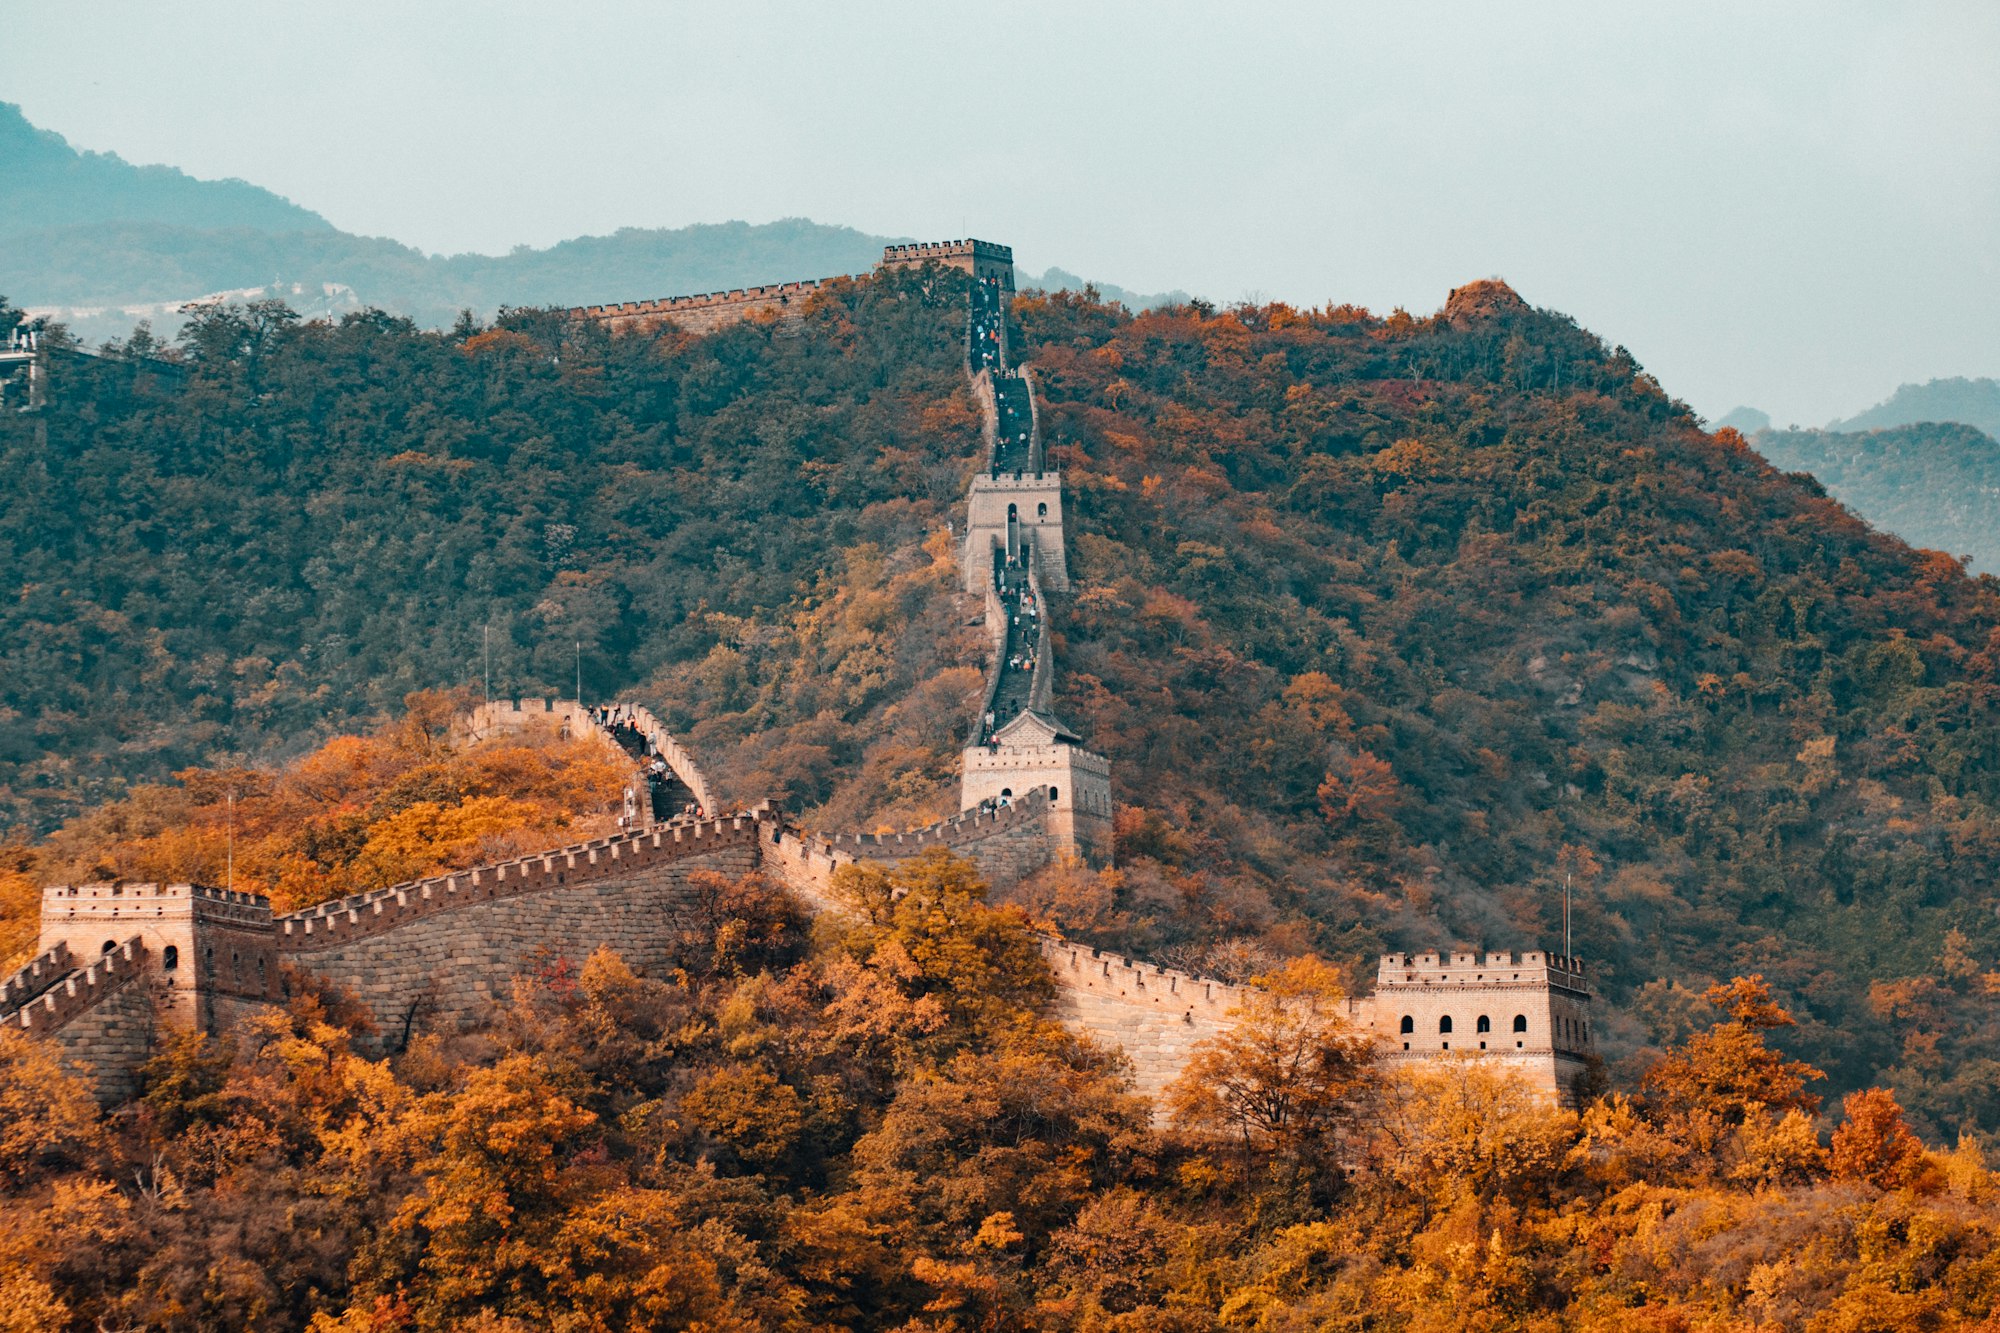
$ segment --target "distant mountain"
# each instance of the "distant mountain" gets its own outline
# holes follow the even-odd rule
[[[1973,571],[2000,574],[2000,444],[1990,435],[1962,422],[1928,422],[1860,432],[1797,430],[1763,432],[1754,437],[1754,446],[1775,465],[1788,471],[1811,473],[1836,498],[1875,525],[1920,546],[1973,557]]]
[[[355,236],[267,191],[240,181],[200,181],[170,167],[137,167],[110,153],[79,152],[59,135],[33,127],[12,103],[0,105],[0,288],[0,296],[63,322],[88,342],[123,336],[142,318],[166,335],[179,327],[181,304],[218,293],[239,297],[276,296],[313,316],[373,305],[435,328],[448,325],[463,308],[488,317],[504,306],[573,305],[687,294],[766,282],[867,272],[888,243],[903,240],[795,218],[760,225],[732,222],[667,229],[633,228],[500,255],[432,256],[389,239]],[[1185,298],[1180,292],[1150,297],[1098,282],[1102,295],[1139,310]],[[1082,290],[1087,280],[1054,267],[1023,285]]]
[[[332,232],[329,221],[264,189],[239,180],[203,181],[167,166],[135,166],[113,153],[84,152],[71,147],[61,135],[33,127],[16,104],[0,102],[0,213],[0,238],[83,223],[141,223],[205,229],[245,229],[264,232]]]
[[[1087,279],[1058,267],[1052,267],[1037,278],[1024,274],[1017,275],[1017,282],[1023,289],[1036,288],[1048,291],[1066,291],[1081,292],[1092,287],[1104,301],[1121,304],[1135,312],[1188,302],[1190,294],[1178,289],[1163,293],[1141,294],[1113,284]]]
[[[1739,406],[1728,413],[1714,423],[1715,428],[1732,428],[1747,436],[1770,428],[1772,423],[1768,414],[1758,409],[1747,406]]]
[[[1932,380],[1922,385],[1904,384],[1882,403],[1848,419],[1831,423],[1829,430],[1849,432],[1871,430],[1923,422],[1960,422],[1977,428],[1989,436],[2000,438],[2000,378],[1950,378]]]

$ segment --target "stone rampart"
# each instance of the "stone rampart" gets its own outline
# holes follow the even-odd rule
[[[802,876],[802,884],[822,893],[834,867],[854,860],[894,861],[916,856],[934,847],[943,847],[974,862],[989,885],[1004,888],[1053,863],[1061,853],[1053,827],[1051,794],[1046,790],[1029,790],[1003,806],[967,810],[931,826],[905,832],[836,834],[831,836],[786,834],[792,840],[773,839],[778,855],[774,858],[788,875]]]
[[[76,959],[66,944],[60,943],[44,950],[0,983],[0,1018],[4,1018],[44,992],[77,967]]]
[[[155,997],[146,983],[154,956],[136,935],[79,970],[73,970],[0,1022],[24,1034],[55,1040],[69,1062],[83,1065],[93,1081],[101,1101],[110,1104],[130,1098],[138,1092],[136,1071],[151,1053],[156,1024]]]
[[[809,279],[715,292],[573,308],[566,313],[572,318],[603,322],[615,332],[655,329],[669,323],[690,332],[704,334],[759,315],[791,319],[803,316],[810,297],[820,290],[830,279]]]
[[[1057,985],[1057,1014],[1067,1026],[1088,1035],[1109,1048],[1122,1049],[1131,1060],[1138,1091],[1154,1099],[1158,1120],[1161,1093],[1179,1074],[1197,1043],[1221,1034],[1232,1025],[1231,1011],[1243,1003],[1249,988],[1197,977],[1051,937],[1042,937],[1041,946]]]
[[[156,996],[147,984],[152,958],[144,944],[135,937],[66,978],[5,1021],[19,1031],[56,1040],[68,1062],[82,1065],[94,1083],[99,1100],[108,1105],[131,1098],[138,1092],[137,1070],[151,1054],[157,1025]]]
[[[672,855],[603,855],[596,865],[601,877],[560,882],[568,857],[551,856],[551,868],[508,880],[483,875],[475,888],[466,876],[453,902],[372,902],[360,911],[312,920],[288,920],[285,955],[294,964],[346,990],[370,1010],[378,1031],[373,1043],[381,1050],[397,1050],[414,1030],[460,1030],[476,1023],[489,1003],[507,998],[513,981],[543,962],[580,966],[597,948],[611,948],[636,970],[660,976],[675,964],[683,914],[694,898],[693,876],[704,870],[735,878],[758,868],[757,821],[737,818],[733,827],[683,841]],[[650,832],[641,839],[663,838],[661,852],[673,846],[673,829]],[[592,868],[579,857],[576,870]]]
[[[554,722],[569,736],[594,735],[617,747],[617,737],[598,719],[601,712],[612,724],[629,724],[645,738],[677,778],[690,790],[702,811],[711,816],[721,811],[694,757],[643,704],[624,703],[595,708],[567,700],[519,699],[491,701],[475,707],[455,725],[456,734],[467,744],[543,722]]]
[[[422,919],[493,902],[608,881],[624,880],[650,867],[691,858],[709,858],[720,849],[754,847],[757,837],[755,817],[740,815],[711,820],[679,822],[354,895],[277,918],[280,951],[290,958],[345,946],[350,942],[403,929]]]

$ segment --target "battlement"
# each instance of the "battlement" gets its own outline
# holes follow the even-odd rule
[[[554,722],[572,735],[594,734],[615,745],[617,739],[599,720],[600,713],[614,725],[629,725],[647,741],[681,783],[687,787],[702,810],[712,815],[720,809],[695,758],[644,705],[623,703],[596,709],[567,700],[533,699],[496,700],[476,706],[456,726],[466,742],[475,742],[542,722]]]
[[[36,1033],[56,1030],[143,975],[150,953],[141,938],[134,936],[106,951],[80,972],[74,970],[4,1020],[24,1032]]]
[[[733,305],[768,303],[788,305],[795,299],[803,299],[821,289],[829,279],[807,279],[711,292],[573,308],[566,313],[574,317],[594,319],[614,319],[644,315],[669,316]]]
[[[1447,986],[1460,987],[1497,986],[1544,982],[1580,991],[1585,989],[1584,963],[1578,958],[1536,950],[1525,951],[1517,957],[1511,952],[1479,952],[1429,950],[1416,953],[1387,953],[1380,956],[1377,981],[1382,989]]]
[[[277,918],[281,950],[289,954],[331,948],[394,929],[420,919],[467,906],[614,878],[639,868],[710,852],[724,845],[756,844],[759,819],[748,814],[674,823],[362,893]]]
[[[1067,989],[1100,990],[1130,1001],[1191,1008],[1213,1019],[1220,1019],[1254,993],[1254,988],[1202,977],[1068,941],[1053,935],[1037,936],[1041,952],[1056,973],[1059,985]]]
[[[1025,823],[1044,821],[1051,806],[1051,791],[1047,787],[1026,791],[1003,806],[972,808],[930,826],[906,832],[884,834],[850,833],[820,837],[819,841],[831,852],[846,852],[859,859],[912,856],[936,846],[955,847],[986,838],[996,832]]]
[[[45,950],[11,975],[0,981],[0,1015],[5,1015],[27,1003],[76,968],[76,959],[66,944],[59,944]]]
[[[49,948],[66,939],[80,955],[92,952],[92,941],[68,939],[76,933],[124,924],[152,930],[199,920],[208,925],[258,927],[268,926],[271,916],[269,900],[261,895],[193,884],[113,881],[75,885],[55,885],[44,888],[41,921],[42,947]]]
[[[982,258],[1011,264],[1013,259],[1011,246],[968,238],[945,241],[892,244],[884,248],[883,265],[901,264],[906,265],[960,259]]]

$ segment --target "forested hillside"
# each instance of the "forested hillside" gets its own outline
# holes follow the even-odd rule
[[[1973,573],[2000,573],[2000,441],[1972,426],[1946,420],[1860,431],[1767,431],[1754,436],[1754,447],[1780,469],[1809,473],[1836,498],[1878,526],[1918,546],[1969,557]]]
[[[1031,886],[1030,904],[1076,933],[1225,970],[1313,950],[1356,964],[1382,944],[1554,942],[1563,876],[1578,893],[1578,948],[1598,969],[1615,1076],[1712,1018],[1700,991],[1736,973],[1763,972],[1802,1021],[1790,1046],[1829,1069],[1832,1090],[1889,1081],[1927,1133],[2000,1129],[2000,1068],[1990,1058],[2000,791],[2000,596],[1946,561],[1871,531],[1812,486],[1771,468],[1730,431],[1709,436],[1621,351],[1487,283],[1432,318],[1189,305],[1138,316],[1076,297],[1022,300],[1016,310],[1074,501],[1071,600],[1058,609],[1059,712],[1115,761],[1120,869]],[[477,682],[490,623],[497,693],[570,690],[580,641],[585,696],[637,695],[691,739],[735,797],[773,795],[821,826],[927,817],[950,804],[957,737],[980,681],[945,534],[979,442],[960,367],[964,290],[955,275],[892,274],[832,289],[798,325],[743,325],[707,338],[612,339],[532,313],[439,336],[378,315],[304,326],[269,308],[213,314],[184,340],[184,380],[132,354],[57,362],[50,410],[0,424],[5,554],[21,591],[4,605],[5,743],[17,816],[42,822],[121,779],[210,759],[283,753],[416,687]]]

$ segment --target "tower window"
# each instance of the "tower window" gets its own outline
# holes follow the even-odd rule
[[[1476,1031],[1479,1033],[1487,1033],[1491,1031],[1491,1025],[1490,1018],[1485,1015],[1480,1015],[1477,1020],[1476,1025]]]
[[[163,951],[162,964],[164,971],[174,971],[178,965],[178,950],[176,945],[166,945]]]
[[[1401,1019],[1400,1032],[1404,1034],[1410,1034],[1414,1032],[1414,1022],[1412,1016],[1406,1015]]]
[[[1525,1015],[1517,1015],[1513,1021],[1513,1031],[1517,1033],[1525,1033],[1528,1029],[1528,1022]]]
[[[112,940],[107,940],[103,942],[101,952],[105,954],[109,954],[115,951],[117,947],[116,941]]]
[[[1052,805],[1059,800],[1059,788],[1052,786],[1049,789],[1049,799]]]
[[[1038,518],[1046,518],[1048,511],[1048,505],[1044,502],[1038,504]]]
[[[1450,1034],[1453,1030],[1453,1022],[1451,1016],[1445,1016],[1440,1019],[1438,1031],[1442,1034]]]

